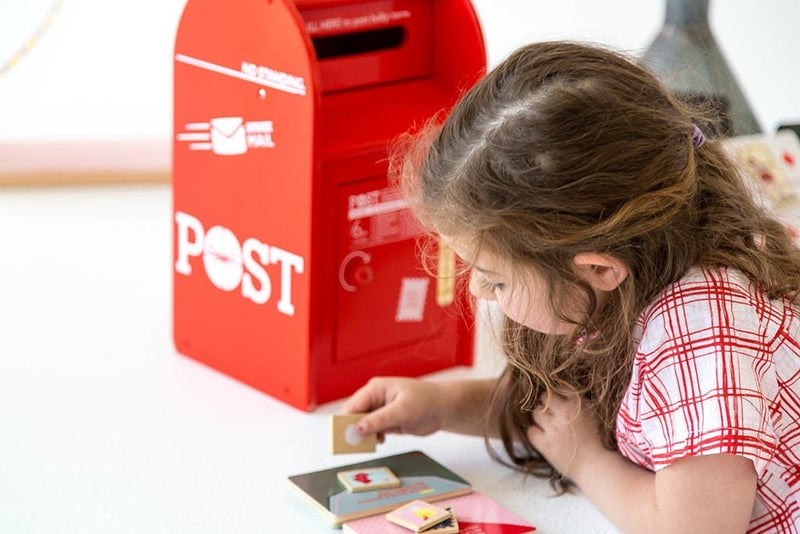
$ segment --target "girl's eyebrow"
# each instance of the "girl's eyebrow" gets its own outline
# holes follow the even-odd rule
[[[476,270],[482,274],[487,275],[487,274],[492,275],[499,275],[499,273],[484,268],[474,264],[472,261],[465,258],[460,255],[461,254],[455,253],[467,266]]]
[[[498,275],[499,273],[480,267],[479,266],[470,264],[471,268],[472,267],[481,273],[481,274],[485,274]]]

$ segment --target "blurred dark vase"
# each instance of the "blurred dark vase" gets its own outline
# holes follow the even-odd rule
[[[709,134],[716,137],[734,136],[760,133],[761,129],[740,87],[722,54],[711,32],[708,20],[709,0],[667,0],[664,25],[642,57],[642,64],[650,69],[678,98],[695,106],[699,105],[710,112],[710,122],[699,125]]]

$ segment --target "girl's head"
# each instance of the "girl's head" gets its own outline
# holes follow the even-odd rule
[[[498,395],[509,439],[523,437],[527,411],[542,391],[583,395],[595,402],[610,446],[617,408],[630,377],[633,323],[646,304],[694,265],[722,264],[737,267],[761,283],[771,295],[795,294],[800,286],[800,258],[781,227],[758,210],[715,140],[696,148],[692,142],[694,114],[670,94],[647,70],[608,50],[574,43],[536,43],[519,49],[470,90],[441,125],[425,130],[396,172],[412,208],[425,225],[445,238],[474,270],[470,286],[479,297],[495,298],[509,318],[503,334],[510,365]]]
[[[581,253],[600,253],[620,259],[636,273],[666,252],[678,272],[697,259],[685,237],[700,221],[693,199],[697,196],[696,157],[691,140],[693,125],[689,115],[661,86],[651,74],[618,55],[602,49],[567,43],[539,43],[519,49],[474,87],[455,108],[418,159],[406,159],[405,185],[415,210],[426,225],[443,235],[470,241],[475,254],[484,249],[511,262],[521,272],[534,266],[561,290],[553,303],[555,309],[563,309],[573,287],[583,285],[574,272],[574,258]],[[672,277],[661,264],[657,272]]]

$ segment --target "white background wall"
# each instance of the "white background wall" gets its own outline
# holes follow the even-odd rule
[[[171,134],[171,78],[174,35],[185,0],[62,0],[60,9],[48,29],[16,66],[0,74],[0,143],[39,142],[99,142],[126,140],[169,141]],[[800,121],[800,0],[715,0],[711,2],[710,26],[764,129],[771,132],[779,122]],[[656,0],[557,0],[474,0],[486,37],[490,66],[495,64],[517,46],[530,41],[561,38],[598,41],[637,55],[655,36],[663,20],[664,2]],[[0,0],[0,66],[28,39],[52,4],[52,0]]]

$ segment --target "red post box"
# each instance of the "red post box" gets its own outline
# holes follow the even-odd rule
[[[452,104],[485,70],[485,51],[479,24],[469,0],[297,0],[188,0],[176,36],[174,67],[173,212],[174,341],[178,351],[303,410],[348,395],[375,374],[417,375],[472,361],[473,334],[466,306],[453,299],[450,279],[428,275],[422,266],[415,248],[420,229],[398,194],[387,182],[387,145],[394,137]],[[443,249],[441,261],[453,261]]]

